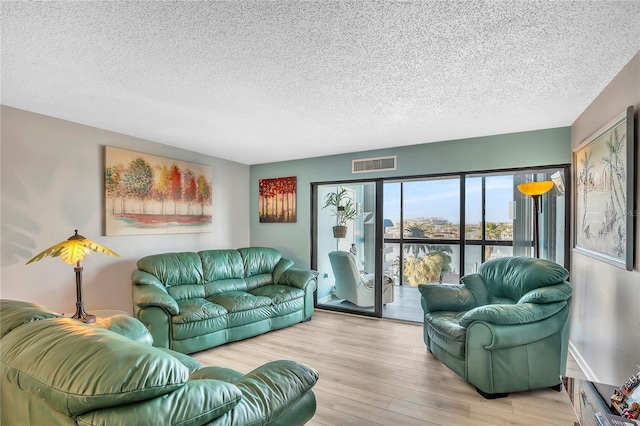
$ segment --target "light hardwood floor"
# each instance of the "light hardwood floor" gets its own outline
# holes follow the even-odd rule
[[[395,426],[428,425],[456,426],[473,425],[548,425],[573,426],[575,417],[566,391],[557,392],[550,389],[510,394],[506,399],[486,400],[476,393],[475,389],[449,370],[427,351],[422,338],[422,325],[368,318],[317,310],[311,321],[259,336],[197,353],[192,355],[203,364],[227,367],[246,373],[266,362],[278,359],[292,359],[319,370],[320,379],[314,389],[318,405],[316,413],[308,426],[367,425],[391,425]],[[566,375],[583,378],[583,373],[571,357]]]

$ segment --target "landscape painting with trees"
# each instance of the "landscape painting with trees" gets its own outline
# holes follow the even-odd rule
[[[212,208],[211,167],[197,164],[174,160],[113,147],[106,147],[104,180],[105,196],[105,235],[128,235],[211,232]]]
[[[296,176],[289,177],[266,179],[259,179],[259,222],[282,222],[293,223],[297,221],[297,213],[296,204],[297,200],[296,183]]]
[[[628,266],[628,260],[631,248],[629,242],[630,230],[633,226],[632,216],[633,192],[630,188],[633,183],[632,174],[633,162],[629,162],[629,150],[633,148],[633,136],[628,134],[628,116],[624,115],[606,127],[594,137],[580,144],[575,152],[576,173],[575,178],[576,191],[575,202],[575,246],[576,250],[620,266]]]

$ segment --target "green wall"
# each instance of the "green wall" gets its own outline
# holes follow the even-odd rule
[[[569,127],[558,128],[440,142],[290,161],[256,165],[250,166],[250,237],[252,246],[268,246],[278,248],[284,256],[293,259],[298,267],[309,267],[311,248],[311,214],[310,183],[315,182],[346,180],[358,180],[385,177],[399,177],[457,172],[564,164],[571,163],[571,136]],[[297,176],[297,223],[260,223],[258,213],[258,179]],[[397,155],[397,171],[351,174],[351,160],[389,155]]]

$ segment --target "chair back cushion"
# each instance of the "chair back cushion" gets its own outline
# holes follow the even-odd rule
[[[0,300],[0,337],[2,337],[14,329],[22,325],[35,321],[51,318],[57,318],[62,317],[62,315],[51,311],[45,307],[41,305],[29,302],[5,299]]]
[[[492,298],[506,298],[516,303],[525,293],[538,288],[562,283],[569,277],[569,272],[561,266],[548,260],[525,257],[507,257],[503,258],[490,259],[479,266],[478,273],[483,279]]]
[[[355,262],[354,257],[351,253],[344,251],[334,251],[329,253],[329,257],[336,283],[336,287],[341,286],[347,286],[356,287],[363,280]]]

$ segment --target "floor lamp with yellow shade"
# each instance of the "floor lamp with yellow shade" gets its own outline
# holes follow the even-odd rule
[[[541,212],[540,197],[552,189],[554,185],[553,181],[548,181],[532,182],[520,184],[517,186],[519,191],[524,194],[532,197],[534,205],[534,210],[533,219],[534,223],[533,236],[535,257],[539,259],[539,215]]]
[[[76,229],[75,234],[67,239],[41,252],[26,263],[27,264],[38,261],[48,256],[54,257],[58,257],[67,264],[71,265],[75,264],[74,270],[76,277],[76,294],[77,298],[76,305],[76,312],[72,318],[88,323],[95,321],[95,315],[89,314],[85,311],[82,290],[82,274],[83,268],[79,262],[91,251],[98,252],[117,257],[121,257],[117,253],[78,234]]]

